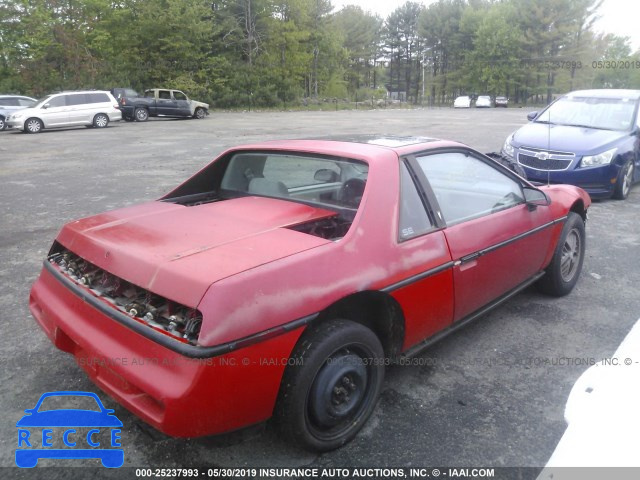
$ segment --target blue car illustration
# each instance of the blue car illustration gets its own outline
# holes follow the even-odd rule
[[[44,392],[33,409],[24,410],[26,414],[17,422],[18,432],[18,447],[15,453],[15,459],[17,467],[28,468],[35,467],[39,458],[62,459],[100,459],[105,468],[120,468],[124,462],[124,454],[120,442],[120,428],[124,424],[113,414],[114,410],[105,408],[97,395],[91,392],[75,391]],[[100,410],[74,409],[59,409],[39,411],[44,400],[50,397],[89,397],[94,399]],[[65,429],[62,438],[66,448],[53,448],[52,438],[54,433],[50,427],[56,428],[57,433],[61,426]],[[101,429],[109,429],[109,448],[105,448],[104,441],[98,441],[97,436],[101,433]],[[80,435],[74,427],[91,427],[85,435]],[[29,428],[43,427],[41,436],[31,435],[36,433]]]

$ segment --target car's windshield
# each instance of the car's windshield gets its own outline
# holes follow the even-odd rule
[[[633,119],[637,101],[629,98],[614,98],[580,97],[570,95],[560,99],[554,103],[534,121],[538,123],[549,123],[559,125],[577,126],[597,129],[612,130],[630,130],[633,124]]]
[[[38,412],[65,409],[84,410],[101,412],[101,410],[95,399],[91,396],[77,395],[52,395],[44,398],[38,409]]]
[[[271,152],[259,153],[236,153],[230,160],[221,183],[221,190],[228,192],[272,197],[323,205],[350,208],[357,208],[363,195],[368,173],[368,165],[362,162],[308,155]]]
[[[43,105],[48,102],[53,95],[48,95],[46,96],[41,98],[37,100],[35,104],[30,107],[34,108],[40,107]]]

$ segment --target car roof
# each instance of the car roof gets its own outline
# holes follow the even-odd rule
[[[580,90],[567,93],[565,96],[570,97],[584,97],[607,98],[627,98],[636,100],[640,98],[640,90],[622,89],[593,89],[589,90]]]
[[[390,158],[389,153],[394,153],[393,157],[407,155],[416,152],[438,148],[468,148],[467,146],[457,142],[442,140],[436,138],[415,136],[381,135],[369,134],[371,135],[344,135],[307,139],[273,140],[247,145],[234,146],[230,151],[253,150],[281,150],[302,153],[314,153],[360,159],[365,159],[372,162],[377,162],[384,158]]]

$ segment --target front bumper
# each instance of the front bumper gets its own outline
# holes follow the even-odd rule
[[[578,186],[586,191],[593,198],[610,198],[614,192],[621,166],[614,163],[607,165],[597,167],[583,168],[576,168],[581,158],[577,158],[566,170],[553,170],[549,171],[534,169],[518,162],[525,172],[528,180],[536,183],[567,184]],[[518,150],[516,149],[513,156],[507,156],[510,158],[517,158]],[[503,150],[502,154],[507,155]]]
[[[17,120],[11,119],[7,119],[5,122],[8,130],[9,129],[24,130],[24,124],[26,119],[21,119]]]
[[[73,355],[95,384],[133,413],[162,432],[175,437],[193,437],[224,433],[267,420],[271,416],[289,355],[302,332],[302,327],[258,343],[218,356],[206,358],[189,358],[163,346],[115,321],[77,296],[44,268],[31,290],[30,309],[34,317],[47,335],[58,348]]]

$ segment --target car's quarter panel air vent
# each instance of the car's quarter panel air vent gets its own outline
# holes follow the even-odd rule
[[[177,303],[132,284],[100,268],[68,250],[59,243],[55,243],[46,260],[52,265],[63,275],[76,284],[87,289],[94,295],[104,300],[116,309],[137,321],[172,337],[181,342],[196,345],[202,321],[202,314],[197,310]]]

